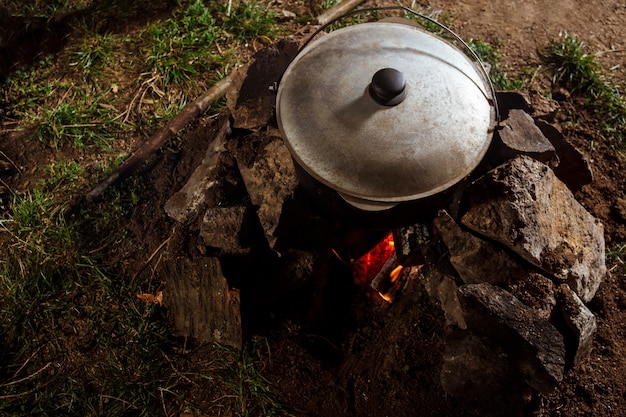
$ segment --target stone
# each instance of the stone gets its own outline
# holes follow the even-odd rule
[[[298,52],[298,42],[294,39],[287,37],[262,49],[254,55],[252,63],[240,70],[236,86],[227,95],[227,104],[233,116],[233,127],[252,130],[262,128],[269,124],[273,121],[276,98],[276,88],[284,72]]]
[[[494,142],[490,151],[492,160],[494,152],[497,156],[498,160],[505,161],[519,155],[527,155],[539,161],[556,165],[558,161],[556,154],[555,148],[536,125],[532,117],[523,110],[511,109],[508,118],[502,122],[501,128],[497,130],[494,136]]]
[[[543,93],[536,90],[530,90],[524,93],[532,111],[528,112],[536,119],[541,119],[553,124],[560,109],[560,105],[559,102],[553,99],[548,99]]]
[[[464,195],[463,212],[460,219],[461,224],[481,235],[501,243],[561,283],[567,283],[585,303],[590,301],[594,296],[606,272],[604,230],[603,225],[580,205],[566,185],[557,178],[549,167],[527,156],[520,156],[492,170],[468,186]]]
[[[421,267],[410,267],[409,280],[416,276],[416,280],[422,283],[430,298],[438,302],[444,314],[447,325],[463,329],[467,328],[457,293],[459,288],[453,278],[443,273],[437,268],[430,265],[425,265]]]
[[[597,328],[596,317],[585,305],[582,301],[565,283],[558,287],[557,298],[561,313],[567,327],[566,340],[572,340],[568,345],[567,357],[569,366],[576,366],[582,363],[589,355],[591,351],[595,334]]]
[[[219,186],[219,174],[221,166],[221,160],[225,151],[226,137],[230,132],[230,125],[227,117],[221,119],[217,132],[213,140],[209,145],[201,163],[192,174],[185,185],[177,192],[165,203],[164,208],[169,217],[177,221],[182,223],[197,213],[206,203],[207,194],[213,189]]]
[[[554,126],[543,120],[535,120],[537,126],[554,147],[559,160],[558,166],[552,168],[554,173],[561,181],[565,183],[572,192],[578,191],[585,185],[593,182],[593,176],[591,168],[588,161],[581,152],[565,139],[564,135]]]
[[[508,253],[494,244],[478,237],[471,233],[462,229],[447,212],[441,211],[433,223],[439,235],[449,252],[449,260],[463,282],[467,284],[486,282],[494,284],[500,284],[514,280],[518,277],[527,273],[527,267],[511,257]]]
[[[253,205],[257,206],[257,215],[269,244],[270,248],[274,248],[277,238],[275,232],[279,224],[285,202],[292,197],[298,184],[291,154],[281,139],[276,137],[261,137],[257,149],[249,149],[245,144],[237,148],[235,155],[238,167]],[[253,137],[246,137],[241,140],[257,140]]]
[[[563,378],[565,361],[565,349],[563,337],[559,331],[545,319],[538,317],[531,308],[527,307],[508,291],[487,283],[480,284],[467,284],[459,288],[459,299],[468,329],[477,336],[501,348],[511,359],[530,387],[542,393],[550,393]]]

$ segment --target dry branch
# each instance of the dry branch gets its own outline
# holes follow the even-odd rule
[[[342,16],[350,11],[360,4],[364,2],[364,0],[344,0],[342,1],[326,11],[315,19],[314,18],[314,23],[320,25],[324,25]]]
[[[94,202],[99,201],[103,192],[110,186],[125,178],[131,174],[151,155],[156,151],[169,139],[175,135],[185,126],[208,108],[212,104],[219,99],[224,96],[233,83],[235,76],[236,70],[214,85],[197,99],[183,108],[180,113],[173,118],[167,125],[154,135],[147,141],[134,153],[115,170],[110,176],[99,184],[85,196],[88,202]]]

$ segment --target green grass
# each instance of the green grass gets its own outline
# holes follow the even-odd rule
[[[480,39],[472,39],[467,43],[471,48],[483,62],[488,63],[491,67],[489,74],[490,78],[496,89],[507,90],[518,90],[522,88],[526,85],[526,78],[522,76],[513,78],[510,77],[506,69],[501,63],[502,54],[498,47]]]
[[[268,6],[264,6],[259,2],[245,0],[240,2],[233,2],[234,6],[229,9],[229,4],[227,1],[221,2],[217,8],[218,24],[227,36],[234,38],[240,41],[248,41],[260,36],[264,36],[272,39],[279,31],[277,24],[278,14],[272,10]]]
[[[617,244],[613,247],[608,250],[606,254],[608,260],[613,262],[620,266],[623,274],[626,274],[626,242],[622,242],[624,243]]]
[[[67,144],[79,147],[94,145],[105,147],[111,139],[112,141],[115,122],[111,118],[110,109],[99,107],[97,98],[92,102],[86,103],[90,95],[86,95],[85,101],[77,101],[73,100],[60,104],[54,108],[42,106],[39,114],[35,115],[33,120],[35,136],[41,141],[54,147],[58,147]]]
[[[66,146],[107,148],[117,136],[142,131],[154,131],[176,114],[187,103],[202,93],[210,83],[216,82],[240,61],[238,50],[257,37],[272,39],[278,32],[277,13],[258,2],[236,2],[231,11],[226,9],[228,2],[193,1],[182,1],[171,17],[149,23],[140,31],[140,35],[130,38],[106,32],[102,34],[98,33],[100,23],[87,24],[96,17],[85,18],[76,24],[82,31],[82,40],[72,46],[75,50],[57,55],[59,64],[51,57],[47,57],[37,66],[15,72],[6,81],[0,97],[0,102],[7,103],[8,117],[22,120],[39,140],[54,148]],[[87,6],[68,0],[57,2],[43,2],[35,13],[55,14],[72,9],[83,10]],[[120,84],[119,77],[135,79],[135,83],[122,94],[110,91],[112,86]],[[95,2],[93,10],[100,13],[103,2]],[[137,45],[133,52],[123,45]],[[110,20],[108,13],[100,18]],[[63,59],[69,60],[69,65],[61,63]]]
[[[187,8],[179,10],[172,18],[149,25],[145,31],[146,53],[147,57],[145,70],[161,77],[164,85],[190,83],[194,77],[208,71],[218,63],[218,58],[210,53],[215,42],[220,34],[211,10],[200,1],[192,2]]]
[[[108,34],[100,35],[96,34],[85,38],[82,43],[79,50],[74,53],[76,60],[75,64],[81,69],[86,78],[92,79],[101,74],[105,66],[110,66],[114,64],[113,58],[116,38]]]
[[[269,348],[262,338],[257,338],[252,340],[250,344],[240,351],[225,347],[217,347],[221,352],[221,357],[220,373],[223,380],[234,401],[234,410],[237,416],[247,417],[262,416],[266,417],[277,416],[292,416],[285,406],[277,400],[271,388],[271,383],[262,375],[259,362],[259,356],[270,356]]]
[[[225,416],[288,415],[274,396],[259,364],[267,352],[255,345],[241,352],[221,347],[201,346],[211,360],[185,349],[186,342],[172,337],[162,308],[142,302],[135,295],[163,290],[160,280],[133,278],[121,266],[139,262],[130,256],[148,256],[126,227],[132,214],[147,199],[145,185],[137,176],[107,191],[105,201],[97,206],[77,208],[74,203],[126,157],[130,149],[177,114],[181,108],[241,61],[242,51],[257,36],[273,38],[277,32],[276,13],[259,2],[236,2],[228,15],[225,2],[181,0],[168,18],[140,24],[131,19],[144,10],[149,17],[162,12],[168,0],[149,2],[53,0],[34,3],[21,11],[27,19],[70,19],[73,12],[80,12],[80,19],[71,21],[74,31],[65,49],[33,66],[12,73],[0,88],[0,102],[7,111],[4,127],[25,141],[39,141],[53,161],[37,170],[27,190],[15,195],[9,208],[0,214],[0,335],[4,343],[0,353],[0,415],[128,416],[178,415],[186,409],[200,415],[211,415],[216,409]],[[115,19],[135,25],[130,33],[109,32]],[[18,8],[22,3],[12,1],[10,6]]]
[[[584,97],[584,104],[596,114],[596,119],[601,121],[599,128],[604,136],[612,139],[622,147],[626,146],[626,100],[623,96],[623,87],[612,80],[599,62],[596,56],[588,51],[584,43],[578,38],[566,35],[550,43],[545,52],[545,58],[554,74],[553,83],[569,89],[574,95]]]

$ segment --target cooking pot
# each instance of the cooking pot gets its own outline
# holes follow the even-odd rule
[[[318,183],[336,193],[351,206],[367,212],[390,209],[400,203],[427,200],[447,192],[472,172],[483,159],[498,121],[498,111],[494,89],[484,68],[475,54],[456,34],[433,20],[403,7],[399,8],[437,24],[463,45],[472,59],[451,43],[408,20],[380,21],[359,24],[338,29],[307,43],[290,64],[283,75],[278,87],[276,109],[278,125],[284,140],[301,173],[306,177],[303,183]]]

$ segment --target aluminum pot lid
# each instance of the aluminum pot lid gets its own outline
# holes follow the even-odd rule
[[[442,39],[414,26],[396,23],[375,22],[356,25],[334,31],[309,44],[293,61],[282,76],[277,95],[277,120],[285,142],[297,163],[310,175],[341,194],[359,200],[382,202],[402,202],[426,197],[447,189],[468,175],[481,161],[489,146],[495,122],[493,99],[487,83],[473,62],[458,49]]]

